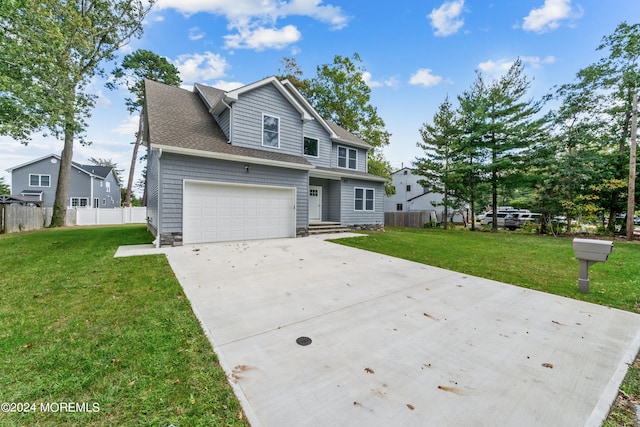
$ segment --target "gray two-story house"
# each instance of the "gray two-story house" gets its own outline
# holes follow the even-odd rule
[[[157,244],[163,245],[286,237],[306,235],[310,225],[326,222],[337,223],[350,228],[382,229],[384,220],[384,178],[367,173],[367,156],[370,145],[337,125],[321,118],[290,82],[270,77],[231,91],[225,91],[197,83],[192,91],[149,81],[145,82],[144,129],[144,143],[148,146],[147,183],[148,228],[158,237]]]
[[[82,165],[73,161],[69,185],[69,195],[67,202],[67,208],[109,208],[120,207],[121,201],[120,182],[112,167],[89,165]],[[24,199],[38,201],[45,207],[53,207],[60,166],[60,156],[51,154],[6,170],[11,173],[11,181],[12,195],[19,196]]]

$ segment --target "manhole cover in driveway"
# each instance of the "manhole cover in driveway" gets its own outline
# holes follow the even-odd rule
[[[307,346],[312,343],[312,340],[308,337],[304,337],[304,336],[296,339],[296,343],[302,346]]]

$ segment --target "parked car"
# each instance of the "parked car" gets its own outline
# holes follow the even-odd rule
[[[524,213],[530,213],[530,211],[525,209],[516,209],[512,208],[510,209],[498,209],[497,214],[497,223],[498,227],[505,227],[505,218],[509,215]],[[480,224],[484,226],[491,226],[493,222],[493,211],[488,211],[481,215],[482,219],[480,220]]]
[[[539,223],[542,217],[542,215],[538,213],[525,212],[523,213],[513,213],[506,216],[504,220],[504,227],[509,230],[513,231],[519,228],[522,228],[525,224],[530,223]]]

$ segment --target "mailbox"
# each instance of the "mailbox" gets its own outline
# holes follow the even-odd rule
[[[580,262],[580,275],[578,281],[579,290],[584,293],[588,293],[590,284],[588,276],[588,267],[596,262],[603,262],[607,261],[608,257],[611,253],[613,248],[613,242],[591,239],[581,239],[577,238],[573,240],[573,249],[576,257]]]
[[[573,248],[576,258],[591,261],[602,262],[607,261],[608,255],[612,254],[613,242],[591,239],[579,239],[577,238],[573,240]]]

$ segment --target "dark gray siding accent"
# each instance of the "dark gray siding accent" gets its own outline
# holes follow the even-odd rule
[[[341,194],[341,222],[344,224],[384,224],[384,184],[375,182],[351,179],[345,179],[342,181]],[[374,201],[374,211],[354,211],[354,187],[363,188],[372,188],[375,190]]]
[[[215,116],[216,121],[221,128],[227,138],[227,139],[231,139],[230,132],[230,117],[231,115],[228,107],[222,113],[217,116]]]
[[[341,188],[342,184],[341,181],[334,180],[330,180],[329,183],[328,218],[329,221],[337,222],[341,222]]]
[[[301,115],[273,85],[266,85],[241,95],[233,105],[232,144],[249,148],[260,149],[298,156],[302,155],[302,124]],[[263,113],[280,119],[280,148],[275,148],[262,146]]]
[[[147,177],[146,181],[147,199],[147,218],[149,225],[153,228],[154,232],[157,232],[159,224],[159,176],[158,169],[159,167],[158,150],[149,150],[147,158]]]
[[[351,147],[344,144],[335,143],[332,145],[331,160],[331,168],[338,168],[338,152],[337,150],[338,146],[349,148],[356,149],[357,153],[357,160],[356,171],[363,172],[367,172],[367,150],[359,148]],[[344,169],[348,171],[353,169]]]
[[[318,139],[318,157],[308,156],[304,156],[312,165],[324,167],[331,167],[331,158],[332,142],[328,133],[316,119],[308,122],[304,123],[303,130],[303,137],[308,137]],[[301,145],[302,149],[301,153],[304,155],[304,140],[302,140]]]
[[[55,198],[56,184],[58,180],[60,161],[52,156],[14,170],[12,171],[11,186],[12,194],[19,195],[23,190],[38,191],[43,191],[43,207],[53,207]],[[30,187],[29,174],[50,175],[50,187]],[[55,158],[56,164],[50,161]],[[71,174],[73,178],[74,173]]]
[[[187,156],[170,153],[163,153],[161,160],[160,192],[162,196],[162,203],[160,207],[160,220],[161,226],[160,233],[173,233],[182,232],[183,180],[188,179],[205,181],[278,186],[296,188],[296,228],[308,227],[308,172],[304,170],[287,169],[269,166]],[[249,166],[249,172],[246,172],[245,166]]]

